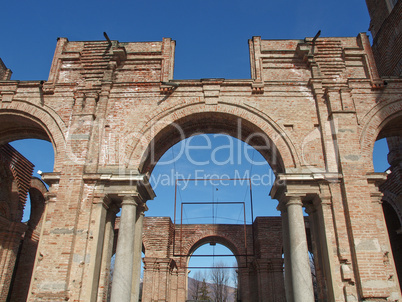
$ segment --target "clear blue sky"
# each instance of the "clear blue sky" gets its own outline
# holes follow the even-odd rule
[[[368,32],[369,18],[364,0],[352,0],[324,1],[320,0],[242,1],[238,0],[146,1],[28,1],[24,0],[3,2],[0,21],[1,35],[0,57],[13,72],[13,80],[46,80],[49,72],[57,37],[67,37],[70,41],[85,40],[104,40],[102,32],[106,31],[111,39],[124,42],[139,41],[160,41],[164,36],[176,40],[175,79],[219,78],[240,79],[250,78],[249,54],[247,41],[254,36],[260,36],[264,39],[301,39],[314,36],[318,30],[322,30],[322,36],[355,36],[360,32]],[[22,143],[14,142],[14,146],[36,165],[35,173],[38,169],[44,171],[51,170],[52,147],[45,147],[39,143]],[[173,187],[160,185],[155,189],[158,196],[156,200],[149,202],[150,211],[146,215],[166,216],[173,213],[172,205],[174,193]],[[254,186],[253,190],[256,209],[254,215],[272,215],[277,204],[268,199],[269,188],[265,186]],[[184,159],[173,165],[158,165],[152,175],[156,181],[158,176],[173,170],[184,174],[192,171]],[[385,158],[387,151],[386,145],[383,141],[378,148],[381,155],[375,155],[376,171],[383,171],[388,167]],[[238,166],[230,166],[226,172],[232,176],[235,170],[242,171],[250,171],[251,165],[244,162]],[[188,187],[188,191],[183,190],[183,199],[188,200],[191,196],[199,198],[208,198]],[[253,167],[253,173],[267,173],[268,169],[266,165]],[[223,187],[217,191],[215,197],[224,200],[227,196]],[[208,166],[208,171],[223,172],[221,167]],[[165,154],[165,159],[181,148],[177,146]],[[250,196],[239,194],[239,200],[246,200]],[[212,156],[210,152],[199,156]],[[247,190],[243,186],[242,193]]]
[[[250,78],[250,72],[247,40],[254,36],[261,36],[265,39],[301,39],[314,36],[318,30],[322,30],[322,36],[355,36],[360,32],[366,32],[369,26],[369,18],[364,0],[339,0],[335,1],[307,0],[302,1],[288,0],[271,1],[267,0],[248,1],[234,0],[213,0],[131,1],[76,1],[23,1],[7,1],[2,4],[0,23],[1,33],[0,56],[8,67],[14,71],[14,79],[25,80],[43,80],[47,79],[57,37],[66,37],[70,40],[105,40],[102,33],[106,31],[111,39],[122,41],[159,41],[164,37],[169,37],[177,41],[175,79],[226,77],[227,78]]]

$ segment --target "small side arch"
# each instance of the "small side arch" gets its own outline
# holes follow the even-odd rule
[[[236,257],[236,259],[240,252],[239,249],[234,242],[233,242],[227,238],[217,235],[213,235],[211,236],[207,236],[197,240],[197,241],[193,242],[189,249],[184,253],[188,255],[189,259],[197,249],[202,246],[209,243],[220,244],[228,248],[233,254]]]
[[[4,104],[0,107],[0,144],[8,143],[14,140],[32,138],[41,139],[52,142],[55,153],[55,158],[54,171],[60,171],[66,153],[65,150],[65,134],[67,131],[64,123],[58,115],[51,109],[47,107],[42,107],[20,100],[14,100],[10,103]]]
[[[395,101],[386,101],[379,103],[371,109],[369,113],[364,117],[360,138],[360,142],[364,160],[369,170],[373,171],[373,151],[376,140],[387,137],[402,135],[402,100]]]

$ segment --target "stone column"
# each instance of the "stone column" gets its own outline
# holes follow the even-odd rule
[[[290,254],[289,231],[289,225],[287,208],[285,206],[282,206],[277,208],[281,211],[282,221],[282,226],[283,232],[282,230],[283,244],[284,255],[285,281],[285,285],[286,301],[291,302],[293,302],[293,289],[291,271],[291,259]]]
[[[116,215],[118,212],[118,207],[112,204],[108,210],[106,218],[104,233],[104,242],[103,247],[101,264],[100,273],[100,279],[99,283],[97,301],[106,301],[108,294],[110,279],[111,259],[113,255],[114,235],[114,230]]]
[[[328,297],[333,296],[332,283],[332,277],[328,249],[327,245],[329,244],[325,233],[327,229],[327,224],[323,217],[323,206],[329,206],[322,203],[321,199],[317,197],[314,202],[306,207],[306,211],[309,215],[309,222],[311,237],[311,242],[312,252],[314,256],[314,266],[317,286],[316,291],[318,301],[329,301]],[[325,267],[324,260],[327,265],[326,274],[324,273]],[[329,287],[325,286],[328,279],[330,282]],[[327,292],[329,293],[327,298]]]
[[[87,243],[91,245],[89,252],[89,262],[85,269],[85,274],[90,277],[83,279],[82,285],[85,301],[96,301],[99,284],[99,279],[104,241],[105,225],[106,223],[107,209],[110,203],[108,196],[95,196],[93,201],[91,213],[91,220],[94,222],[90,230],[90,241]]]
[[[124,196],[123,198],[122,207],[119,230],[119,234],[116,251],[115,264],[113,278],[111,300],[113,302],[130,302],[131,298],[132,278],[133,276],[132,271],[133,267],[134,251],[135,228],[137,204],[135,201],[133,196]]]
[[[142,250],[142,238],[143,222],[145,207],[138,210],[135,226],[134,253],[133,266],[132,293],[131,291],[131,302],[138,302],[139,298],[140,282],[141,269],[141,265],[142,259],[141,260]]]
[[[291,273],[292,277],[293,299],[294,302],[314,302],[314,296],[312,282],[311,271],[309,263],[307,241],[303,214],[301,197],[297,196],[292,196],[287,200],[286,204],[288,216],[289,228],[289,245],[290,251]]]

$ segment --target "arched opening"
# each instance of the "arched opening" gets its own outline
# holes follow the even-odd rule
[[[236,138],[222,134],[202,134],[185,139],[171,147],[159,160],[150,177],[150,182],[156,194],[156,198],[148,203],[149,209],[146,213],[147,216],[170,216],[173,221],[175,216],[174,207],[175,195],[177,204],[176,209],[177,223],[180,223],[180,204],[184,202],[182,219],[184,223],[245,223],[244,212],[242,212],[242,205],[219,205],[218,202],[244,202],[246,211],[246,223],[252,223],[251,216],[253,210],[253,217],[262,216],[279,216],[279,212],[276,208],[277,202],[271,199],[269,195],[270,190],[275,181],[275,174],[265,159],[256,149]],[[199,204],[190,205],[191,202],[217,202],[214,206],[206,209],[203,216],[192,214],[196,210],[201,211]],[[219,210],[226,212],[234,207],[237,215],[230,217],[219,216]],[[215,216],[211,217],[215,208]]]
[[[140,159],[140,173],[151,173],[161,157],[165,154],[167,150],[177,143],[185,139],[198,134],[224,134],[238,139],[248,144],[257,150],[269,164],[275,173],[279,173],[284,172],[286,166],[290,167],[295,165],[290,145],[281,131],[275,128],[271,125],[271,121],[259,118],[255,115],[247,116],[251,119],[255,119],[254,124],[247,119],[240,117],[240,113],[246,115],[250,112],[239,112],[239,116],[230,112],[235,108],[226,108],[227,112],[202,112],[190,114],[184,109],[176,111],[175,116],[184,116],[172,122],[170,119],[158,121],[144,129],[143,142],[141,139],[134,147],[134,151],[131,157],[131,161],[135,161],[138,156]]]
[[[43,122],[36,118],[22,112],[15,111],[11,113],[0,113],[0,131],[1,167],[2,173],[0,179],[1,190],[0,207],[2,211],[2,234],[0,241],[3,249],[2,260],[5,264],[2,268],[0,280],[0,287],[1,295],[7,297],[8,301],[25,301],[27,297],[35,262],[36,252],[40,237],[45,206],[45,194],[48,188],[40,179],[40,171],[47,172],[53,172],[55,155],[51,137]]]
[[[383,195],[382,205],[390,242],[395,265],[397,272],[400,286],[402,287],[402,226],[402,192],[401,188],[402,180],[402,116],[397,116],[391,119],[388,119],[386,123],[382,125],[373,149],[373,163],[375,172],[386,172],[387,176],[387,180],[383,183],[379,187]]]
[[[401,273],[402,271],[402,226],[400,218],[395,210],[393,206],[392,206],[385,200],[383,203],[383,209],[389,236],[390,240],[396,268],[398,275],[400,281],[402,277]],[[400,204],[402,201],[400,197],[398,203]],[[400,283],[401,285],[401,280]]]
[[[40,179],[42,172],[52,172],[54,165],[54,150],[51,142],[45,140],[39,139],[22,139],[10,142],[11,147],[12,146],[35,166],[31,176]],[[31,196],[31,194],[38,194],[35,191],[31,193],[29,190],[27,199],[22,220],[24,222],[28,222],[31,218],[32,212],[37,205],[32,204],[32,200],[37,198],[37,196]],[[43,183],[47,189],[48,187],[47,183]],[[37,216],[36,212],[33,216]]]
[[[212,229],[211,225],[216,225],[215,230],[223,231],[223,225],[233,226],[239,229],[233,235],[243,248],[237,255],[242,257],[241,264],[242,286],[244,290],[240,295],[246,296],[251,294],[253,285],[249,278],[248,271],[253,271],[256,278],[265,278],[265,282],[270,283],[270,289],[259,284],[257,296],[263,297],[266,291],[277,298],[284,297],[283,276],[283,262],[279,248],[273,247],[271,252],[264,245],[274,241],[276,246],[282,246],[280,235],[269,238],[261,230],[255,247],[252,237],[256,228],[271,227],[269,219],[274,218],[275,232],[281,232],[279,216],[279,212],[276,210],[277,202],[270,199],[269,194],[277,173],[285,172],[285,166],[276,144],[286,149],[285,139],[281,135],[271,137],[252,123],[228,113],[209,113],[194,114],[181,118],[168,125],[162,125],[160,129],[153,129],[147,137],[152,137],[146,150],[141,156],[140,173],[150,173],[150,182],[157,197],[147,203],[149,210],[145,213],[152,228],[157,223],[171,224],[172,233],[166,232],[170,242],[165,254],[151,246],[153,242],[144,234],[148,246],[145,253],[144,294],[149,299],[168,299],[168,295],[172,295],[175,302],[178,296],[187,299],[187,288],[180,288],[182,275],[186,275],[187,267],[183,265],[183,258],[190,254],[187,249],[195,243],[185,241],[190,238],[184,232],[196,224],[198,230]],[[236,210],[236,218],[221,214],[232,214],[233,205],[228,203],[238,203],[244,208]],[[165,293],[157,292],[155,283],[168,289]],[[292,161],[291,153],[288,148],[286,152],[288,163]],[[226,209],[216,207],[220,202],[228,204]],[[161,236],[163,231],[159,228],[161,241],[168,239]],[[170,273],[162,275],[162,267]],[[138,156],[134,150],[133,160]],[[202,208],[207,208],[206,212],[201,212]],[[169,216],[167,220],[160,216]],[[265,258],[261,262],[257,257]]]
[[[237,261],[231,250],[222,244],[216,243],[216,239],[210,237],[210,242],[204,244],[196,249],[189,258],[188,267],[188,288],[187,299],[191,301],[202,300],[225,301],[237,301],[238,269]]]
[[[22,113],[21,114],[17,113],[9,114],[11,113],[1,113],[0,134],[0,143],[4,144],[13,141],[25,139],[38,139],[47,141],[51,141],[49,135],[45,129],[43,122],[36,118],[31,116],[27,117],[26,114]]]

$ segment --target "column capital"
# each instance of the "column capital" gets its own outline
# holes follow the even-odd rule
[[[140,215],[144,216],[146,211],[148,211],[149,208],[148,207],[144,202],[142,205],[141,203],[138,207],[138,211],[139,215]]]
[[[138,200],[138,196],[137,195],[127,194],[121,194],[117,195],[120,197],[122,201],[121,202],[121,206],[129,205],[138,206],[139,204]]]
[[[306,196],[300,195],[288,194],[284,193],[279,199],[279,203],[276,209],[282,212],[286,212],[289,205],[303,205],[303,201],[301,200]]]
[[[105,209],[109,209],[113,204],[113,201],[109,194],[101,193],[95,193],[94,196],[92,203],[95,204],[102,204],[102,205]]]
[[[97,173],[95,174],[86,174],[83,178],[87,181],[97,181],[97,184],[101,190],[113,197],[121,197],[125,195],[129,195],[136,196],[144,203],[148,200],[152,200],[156,196],[149,182],[149,176],[145,174],[125,173],[113,174],[114,173],[104,174]]]
[[[316,206],[320,205],[325,206],[330,206],[332,203],[332,197],[327,195],[328,196],[318,196],[313,200],[313,204]]]
[[[293,205],[298,205],[303,206],[302,197],[303,196],[288,196],[286,202],[286,206]]]
[[[290,205],[295,205],[295,204],[299,205],[303,205],[303,201],[301,200],[306,196],[302,195],[290,194],[285,194],[279,199],[279,203],[283,206],[281,207],[287,207]]]

